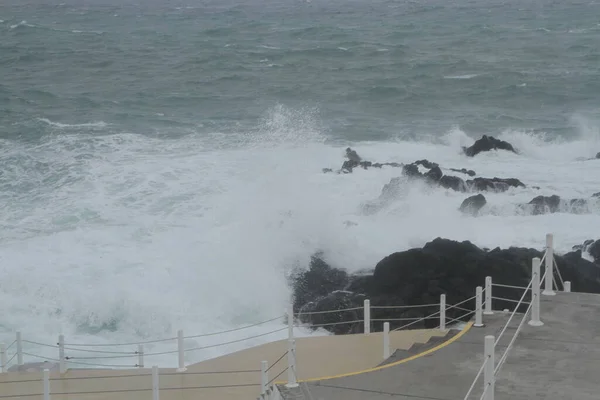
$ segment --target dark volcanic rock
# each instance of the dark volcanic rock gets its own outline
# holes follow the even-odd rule
[[[567,199],[569,200],[562,199],[557,195],[550,196],[538,196],[534,198],[527,204],[520,207],[534,215],[539,215],[543,214],[560,212],[560,211],[578,214],[589,212],[589,201],[585,199]]]
[[[471,215],[476,216],[478,215],[479,211],[487,202],[485,197],[481,193],[473,196],[469,197],[463,201],[459,209],[463,213]]]
[[[548,213],[554,213],[558,211],[560,204],[560,197],[556,195],[550,196],[538,196],[531,200],[528,204],[533,206],[532,215],[536,215]]]
[[[591,196],[594,197],[600,197],[600,192],[596,192],[598,193],[595,193]]]
[[[472,177],[476,175],[476,172],[472,170],[468,170],[464,168],[460,169],[450,168],[451,171],[462,173],[466,174]]]
[[[461,192],[467,192],[467,186],[464,180],[458,177],[446,175],[444,175],[438,182],[441,187],[448,189],[450,189]]]
[[[595,158],[598,159],[600,159],[600,152],[598,153],[597,153]]]
[[[600,263],[600,240],[589,239],[585,241],[582,245],[573,246],[573,250],[584,251],[591,255],[596,263]]]
[[[358,167],[362,167],[363,169],[367,169],[371,167],[376,168],[381,168],[384,166],[399,167],[403,166],[401,164],[393,162],[389,163],[376,163],[369,161],[365,161],[358,155],[356,151],[350,148],[346,148],[346,157],[349,159],[345,161],[342,166],[338,173],[352,173],[353,169]],[[331,172],[332,170],[328,168],[324,168],[322,172]]]
[[[437,311],[435,307],[427,309],[415,308],[401,310],[376,308],[376,306],[438,304],[440,294],[446,294],[448,304],[455,304],[474,295],[476,286],[482,286],[486,276],[492,276],[495,283],[522,286],[526,286],[530,279],[532,257],[542,257],[542,252],[534,249],[518,248],[483,250],[467,241],[461,242],[438,238],[426,244],[423,248],[394,253],[382,259],[376,266],[372,274],[348,275],[343,271],[328,266],[324,268],[322,261],[311,263],[311,269],[298,275],[294,287],[296,310],[332,310],[360,307],[365,297],[371,300],[373,319],[389,319],[393,328],[405,323],[390,321],[394,318],[422,317]],[[600,293],[600,266],[581,258],[581,250],[554,256],[563,278],[572,282],[574,290],[583,292]],[[359,309],[355,315],[350,311],[329,314],[301,315],[300,319],[304,322],[318,324],[331,324],[342,321],[360,320],[362,316]],[[494,287],[494,297],[518,300],[522,293],[511,289]],[[327,328],[336,332],[355,332],[360,330],[360,323],[352,324],[339,324],[342,328]],[[512,308],[514,303],[494,300],[494,309]],[[437,327],[438,320],[432,319],[411,327]],[[448,311],[448,319],[462,316],[463,312],[452,309]],[[471,301],[463,304],[464,308],[475,309]],[[319,275],[325,277],[325,283],[318,281]],[[329,293],[324,295],[325,287],[331,289]],[[350,313],[342,319],[342,313]],[[302,278],[309,273],[310,279]],[[321,272],[315,273],[315,267]]]
[[[468,156],[472,157],[476,155],[481,152],[493,150],[504,150],[511,151],[517,153],[511,144],[505,141],[500,140],[490,136],[483,135],[480,139],[476,141],[473,145],[467,148],[463,148],[464,153]]]
[[[503,192],[507,190],[512,187],[526,187],[520,180],[514,178],[510,178],[506,179],[493,177],[495,178],[476,178],[472,180],[469,180],[466,182],[469,189],[476,191],[488,191]]]
[[[292,278],[295,287],[294,294],[294,309],[298,310],[303,306],[310,302],[328,295],[334,291],[343,289],[348,284],[349,280],[348,274],[343,270],[331,268],[326,262],[322,260],[322,253],[317,253],[312,256],[308,270],[293,275]]]
[[[587,252],[593,257],[596,262],[600,262],[600,240],[596,240],[596,241],[590,244],[586,249]]]
[[[511,178],[506,179],[498,178],[482,178],[480,177],[465,181],[459,177],[448,175],[444,175],[438,164],[425,160],[421,160],[402,166],[402,174],[412,179],[421,179],[430,184],[439,186],[461,192],[472,191],[486,191],[503,192],[512,187],[526,187],[523,183],[517,179]],[[421,172],[420,167],[429,170],[425,173]]]

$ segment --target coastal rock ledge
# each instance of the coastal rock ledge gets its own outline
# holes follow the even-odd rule
[[[309,326],[320,326],[335,334],[355,333],[362,332],[363,306],[364,299],[370,299],[374,328],[380,330],[384,320],[390,321],[391,329],[405,325],[407,321],[393,321],[399,319],[424,317],[438,311],[438,306],[409,308],[401,310],[390,308],[376,308],[382,306],[437,304],[441,294],[446,294],[447,304],[452,305],[474,296],[476,286],[484,286],[485,276],[492,276],[495,283],[518,286],[527,286],[531,277],[531,258],[543,256],[543,251],[529,248],[482,249],[467,241],[461,242],[438,238],[421,247],[394,253],[382,259],[374,268],[358,273],[349,273],[342,268],[333,267],[327,263],[321,253],[313,254],[308,270],[297,271],[292,278],[294,298],[294,310],[301,322]],[[582,252],[594,248],[588,241],[586,246],[576,246],[574,251],[561,255],[554,255],[563,280],[571,281],[574,288],[581,292],[600,293],[600,264],[582,258]],[[494,296],[515,300],[520,298],[522,291],[508,288],[494,287]],[[414,324],[410,328],[432,328],[438,326],[438,320],[434,318]],[[461,317],[466,313],[461,310],[451,309],[446,312],[448,320]],[[513,308],[515,303],[504,301],[494,301],[494,309]],[[475,305],[473,300],[460,306],[473,311]],[[355,309],[325,314],[319,311]]]

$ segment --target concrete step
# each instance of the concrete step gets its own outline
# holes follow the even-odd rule
[[[404,350],[396,349],[390,357],[379,365],[381,366],[397,362],[424,352],[433,348],[445,342],[451,338],[455,335],[461,331],[457,330],[450,330],[443,336],[433,336],[425,343],[416,343],[411,346],[408,350]]]

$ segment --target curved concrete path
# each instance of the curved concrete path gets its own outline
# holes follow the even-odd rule
[[[186,372],[179,373],[172,369],[160,369],[161,400],[255,400],[260,393],[260,364],[264,359],[273,365],[286,351],[288,341],[282,340],[247,349],[189,366]],[[352,335],[297,338],[298,379],[306,379],[330,375],[342,374],[374,367],[383,362],[383,340],[381,332],[368,335],[358,334]],[[81,370],[73,369],[62,375],[55,371],[51,372],[51,391],[53,400],[147,400],[152,398],[150,371],[141,369],[129,370]],[[0,399],[41,399],[43,391],[41,372],[11,372],[0,375]],[[412,330],[390,333],[390,344],[392,349],[409,349],[414,343],[426,343],[432,337],[442,337],[447,333],[437,330]],[[269,372],[270,379],[276,378],[287,366],[287,360],[284,356]],[[285,373],[276,379],[281,380],[288,379]]]
[[[534,327],[525,323],[497,378],[495,400],[543,399],[548,400],[600,400],[600,322],[598,318],[600,311],[600,296],[592,294],[558,293],[556,296],[542,296],[541,307],[541,319],[544,325],[540,327]],[[358,375],[307,383],[308,390],[314,399],[337,400],[388,400],[392,399],[463,400],[483,362],[483,344],[485,335],[493,335],[497,337],[508,319],[509,313],[497,312],[490,316],[484,316],[484,327],[472,327],[435,351],[407,362]],[[496,348],[495,356],[497,362],[506,349],[522,318],[522,314],[516,314]],[[483,382],[481,377],[468,400],[479,400],[483,391]],[[297,394],[291,393],[287,398],[297,398]]]

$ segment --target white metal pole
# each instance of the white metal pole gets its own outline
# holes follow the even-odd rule
[[[564,292],[571,292],[571,282],[569,281],[564,281]]]
[[[296,380],[296,373],[295,350],[295,339],[288,339],[288,352],[287,356],[288,362],[288,382],[285,386],[289,388],[294,388],[299,386]]]
[[[440,324],[440,330],[445,330],[446,318],[446,295],[441,293],[440,298],[440,321],[439,326]]]
[[[140,368],[144,368],[144,352],[143,345],[139,344],[138,347],[137,354],[138,352],[138,367]]]
[[[153,400],[158,400],[160,399],[159,380],[159,374],[158,365],[157,367],[156,365],[152,367],[152,390]]]
[[[389,337],[390,330],[390,326],[389,322],[384,322],[383,331],[383,359],[385,360],[389,358],[390,356],[390,335]]]
[[[185,366],[184,353],[184,339],[183,330],[178,330],[178,367],[177,372],[183,372],[187,370]]]
[[[60,374],[64,374],[66,371],[66,364],[65,349],[64,342],[65,344],[64,335],[60,334],[59,337],[58,343],[59,349],[59,370]]]
[[[484,382],[485,400],[494,400],[495,382],[494,370],[495,368],[495,344],[495,337],[492,335],[486,335],[484,341],[484,355],[486,363],[484,369]]]
[[[290,306],[287,310],[288,333],[288,340],[290,340],[294,338],[293,327],[294,329],[294,319],[293,308],[290,304]]]
[[[531,320],[529,321],[529,325],[534,326],[540,326],[544,324],[540,319],[540,267],[541,261],[538,257],[532,259],[532,297],[531,299],[532,303]]]
[[[43,399],[46,400],[50,400],[50,388],[49,373],[49,369],[44,369],[43,372]]]
[[[268,362],[266,361],[261,361],[261,395],[263,395],[266,393],[268,382]]]
[[[370,300],[365,298],[364,303],[364,334],[368,335],[370,334],[371,322],[370,304]]]
[[[489,276],[485,278],[485,309],[484,314],[487,315],[491,315],[493,314],[492,305],[492,278],[493,277]]]
[[[1,366],[0,372],[4,374],[7,370],[7,352],[6,347],[4,343],[3,343],[1,344],[0,345],[0,368]]]
[[[554,265],[553,240],[553,234],[546,234],[546,247],[545,270],[545,287],[543,293],[545,295],[552,296],[556,294],[553,289],[553,281],[554,273],[553,269]]]
[[[20,331],[16,332],[16,336],[17,356],[17,364],[20,368],[23,364],[23,360],[22,341],[22,336]]]
[[[477,327],[482,327],[483,325],[482,321],[483,305],[483,291],[481,286],[477,286],[479,287],[476,287],[476,299],[475,322],[474,326]]]

